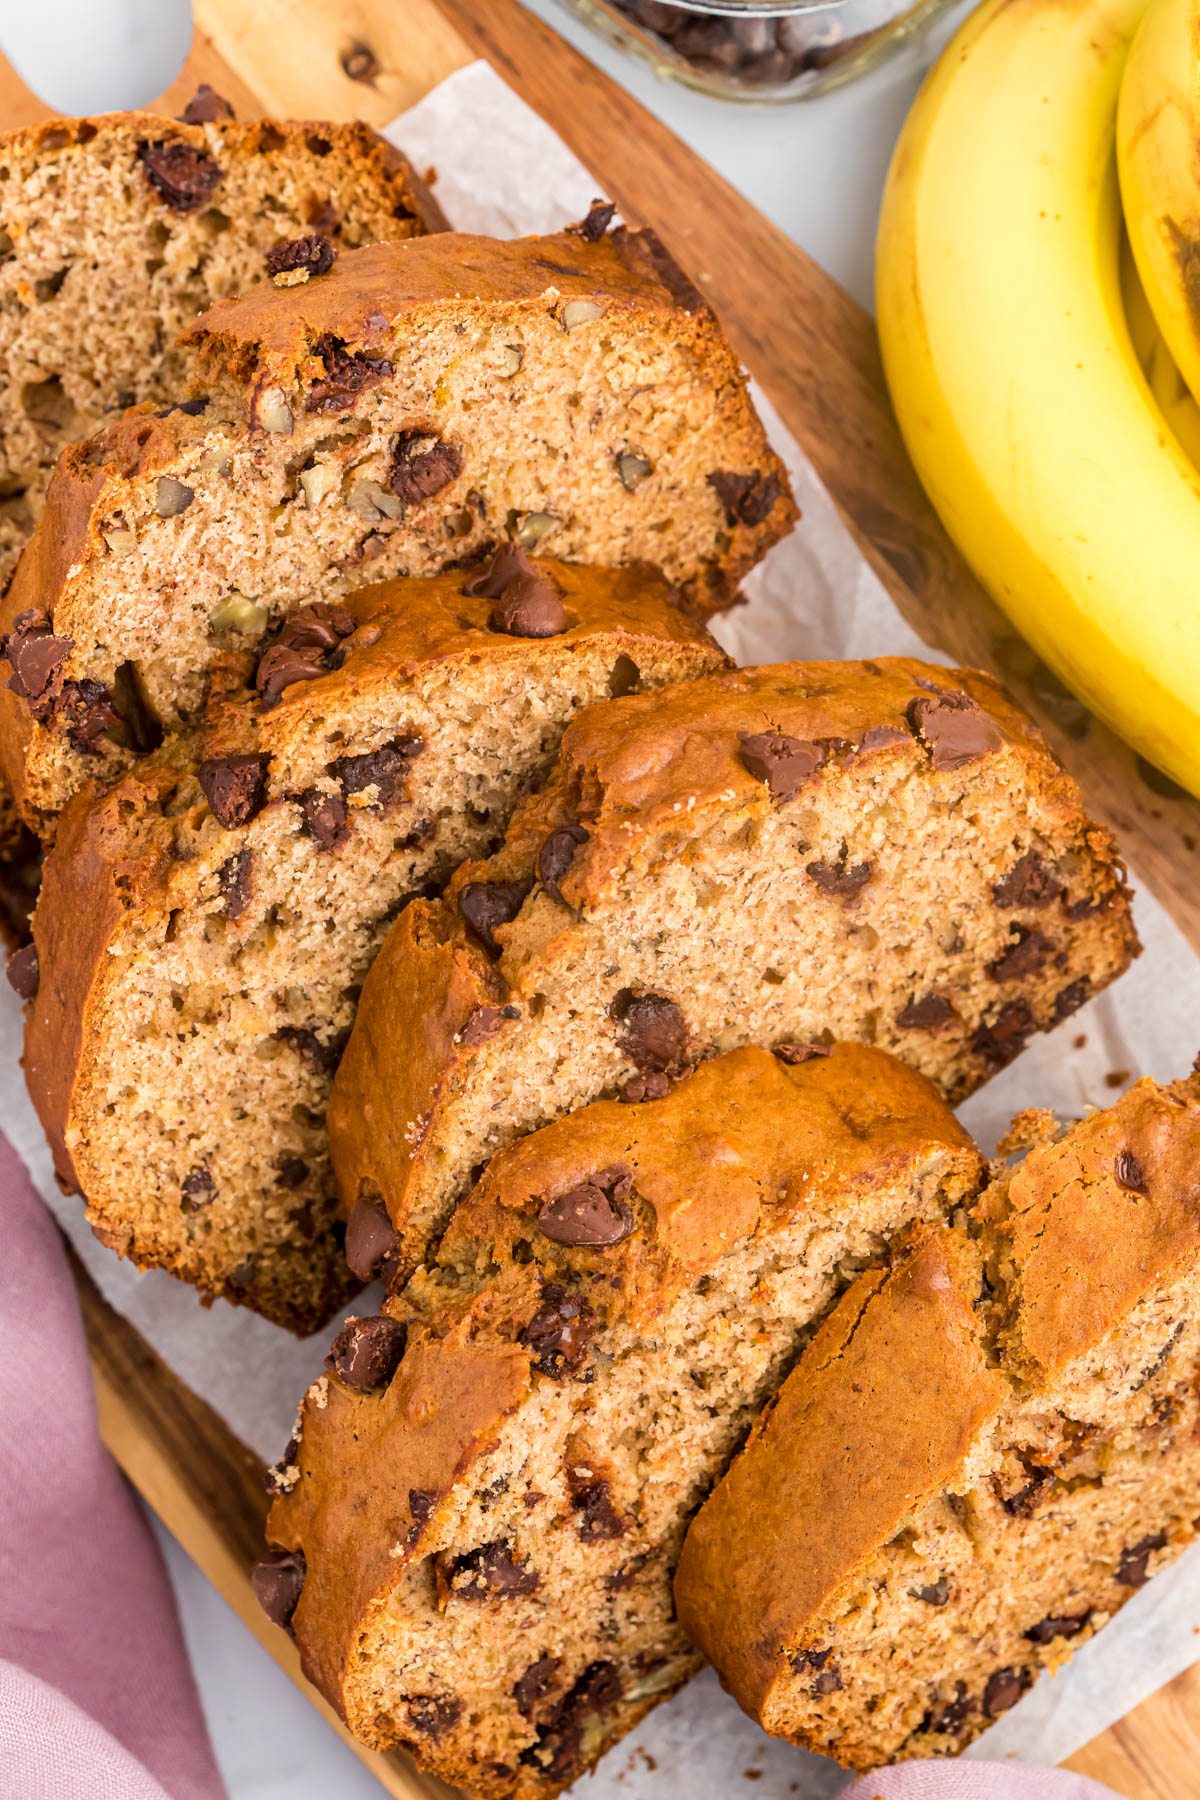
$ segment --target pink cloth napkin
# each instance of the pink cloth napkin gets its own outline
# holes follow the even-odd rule
[[[73,1286],[58,1235],[15,1153],[0,1134],[0,1209],[5,1253],[0,1268],[0,1682],[0,1800],[225,1800],[181,1638],[174,1600],[161,1558],[135,1498],[100,1443],[85,1345]],[[1113,1800],[1110,1789],[1068,1773],[995,1764],[939,1762],[907,1765],[861,1779],[842,1800]]]

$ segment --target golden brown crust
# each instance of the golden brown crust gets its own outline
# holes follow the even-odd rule
[[[989,1368],[971,1301],[971,1277],[979,1272],[963,1239],[941,1229],[889,1275],[873,1272],[858,1281],[827,1321],[688,1531],[674,1586],[682,1627],[719,1670],[723,1682],[751,1715],[760,1713],[774,1683],[789,1678],[788,1652],[882,1542],[961,1470],[980,1429],[1009,1396],[1009,1384]]]
[[[593,1295],[607,1331],[626,1323],[641,1331],[749,1238],[770,1239],[806,1213],[867,1217],[877,1191],[944,1180],[946,1193],[970,1194],[984,1176],[984,1161],[928,1081],[881,1051],[844,1043],[794,1066],[758,1049],[740,1049],[703,1065],[662,1099],[632,1107],[601,1100],[499,1152],[449,1227],[429,1269],[384,1309],[409,1323],[411,1344],[386,1394],[354,1395],[335,1375],[321,1380],[305,1399],[299,1442],[284,1459],[300,1472],[274,1505],[267,1529],[271,1541],[306,1553],[308,1576],[294,1625],[307,1671],[359,1735],[380,1746],[392,1741],[355,1698],[363,1689],[348,1661],[352,1649],[370,1643],[369,1623],[405,1570],[422,1559],[441,1502],[469,1469],[469,1446],[489,1443],[529,1388],[531,1350],[515,1340],[541,1302],[545,1282]],[[600,1250],[561,1245],[538,1230],[537,1215],[544,1202],[614,1164],[631,1172],[634,1225],[625,1241]],[[437,1762],[438,1774],[477,1785],[480,1771]],[[426,1315],[423,1282],[431,1278],[440,1303]],[[418,1378],[424,1403],[407,1398]]]

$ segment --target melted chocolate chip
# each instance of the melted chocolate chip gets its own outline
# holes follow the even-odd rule
[[[826,1057],[831,1054],[830,1047],[823,1044],[813,1043],[804,1044],[793,1042],[783,1042],[773,1047],[773,1054],[781,1061],[790,1066],[800,1065],[814,1058]]]
[[[1141,1164],[1131,1151],[1124,1149],[1115,1158],[1115,1176],[1119,1185],[1130,1192],[1145,1193],[1145,1177]]]
[[[37,995],[39,983],[39,961],[37,947],[31,942],[15,950],[7,959],[6,973],[9,984],[20,999],[25,1002],[32,1001]]]
[[[435,1742],[440,1741],[459,1721],[463,1708],[461,1700],[452,1696],[415,1696],[405,1701],[408,1719],[415,1729]]]
[[[193,124],[234,120],[236,115],[231,104],[221,96],[208,83],[201,83],[181,115],[181,122]]]
[[[1013,926],[1014,941],[994,959],[986,965],[987,972],[992,979],[999,982],[1022,979],[1039,972],[1055,946],[1042,933],[1022,925]]]
[[[743,765],[751,776],[767,785],[772,798],[781,801],[789,800],[817,771],[824,760],[824,752],[820,745],[777,732],[753,734],[739,732],[740,756]]]
[[[857,747],[857,754],[861,755],[868,754],[876,750],[911,743],[911,735],[897,727],[889,725],[867,728]]]
[[[991,1023],[981,1023],[972,1035],[970,1047],[994,1068],[1006,1067],[1020,1052],[1034,1029],[1034,1020],[1029,1007],[1023,999],[1007,1003]]]
[[[1088,1608],[1079,1615],[1046,1616],[1023,1634],[1027,1640],[1036,1644],[1045,1645],[1056,1639],[1073,1637],[1087,1627],[1092,1615],[1092,1609]]]
[[[333,1340],[327,1365],[349,1386],[362,1391],[380,1390],[392,1381],[403,1355],[407,1336],[407,1325],[383,1315],[348,1320]]]
[[[1121,1553],[1115,1573],[1115,1579],[1122,1585],[1139,1589],[1148,1579],[1148,1562],[1151,1554],[1166,1547],[1167,1540],[1165,1535],[1160,1533],[1145,1537],[1133,1546],[1126,1547]]]
[[[357,1279],[366,1283],[380,1277],[398,1249],[399,1238],[384,1207],[377,1201],[361,1197],[355,1204],[346,1223],[345,1255],[348,1266]]]
[[[344,1031],[328,1041],[321,1039],[311,1027],[283,1026],[274,1034],[277,1039],[293,1046],[300,1055],[316,1069],[324,1074],[332,1074],[338,1066],[349,1034]]]
[[[376,806],[387,805],[395,798],[397,787],[406,778],[410,764],[424,748],[423,740],[417,735],[402,735],[375,750],[336,759],[328,765],[328,772],[338,780],[347,795],[358,793],[372,786],[377,789]]]
[[[665,1098],[671,1089],[671,1080],[666,1074],[659,1072],[630,1078],[622,1085],[618,1098],[622,1104],[639,1104]]]
[[[1020,1459],[1027,1478],[1023,1485],[1010,1495],[1001,1498],[1001,1503],[1007,1513],[1015,1517],[1025,1518],[1032,1517],[1054,1480],[1054,1470],[1021,1454]]]
[[[821,890],[833,897],[846,900],[855,898],[871,878],[872,866],[870,862],[864,862],[847,868],[847,853],[844,844],[837,864],[814,862],[807,865],[807,873]]]
[[[294,1432],[281,1457],[273,1464],[268,1466],[264,1479],[265,1491],[271,1498],[288,1492],[294,1483],[294,1478],[288,1473],[296,1464],[300,1448],[300,1439]]]
[[[622,1027],[621,1040],[623,1048],[640,1070],[646,1072],[662,1072],[678,1066],[684,1061],[689,1037],[687,1021],[682,1009],[673,1001],[654,992],[636,996],[631,989],[623,989],[617,995],[610,1010]]]
[[[290,1551],[276,1548],[268,1551],[255,1565],[252,1572],[252,1587],[262,1609],[272,1624],[290,1632],[291,1622],[302,1593],[306,1571],[305,1555],[301,1550]]]
[[[294,1155],[285,1155],[276,1160],[276,1185],[292,1191],[300,1187],[309,1175],[309,1165],[304,1159]]]
[[[938,1706],[931,1707],[922,1721],[921,1728],[947,1735],[957,1734],[975,1707],[975,1703],[968,1693],[964,1683],[958,1682],[955,1697]]]
[[[1037,852],[1032,850],[1024,853],[1002,879],[994,885],[992,892],[994,902],[1000,909],[1027,910],[1043,910],[1064,892],[1064,885],[1056,873]]]
[[[538,1228],[549,1241],[568,1247],[608,1247],[621,1242],[631,1234],[634,1224],[633,1212],[628,1202],[633,1180],[628,1170],[619,1167],[598,1172],[588,1180],[543,1203],[538,1214]]]
[[[561,634],[568,628],[567,614],[559,595],[547,579],[535,571],[517,574],[504,588],[497,605],[490,614],[489,625],[492,630],[527,639],[542,639]]]
[[[559,884],[571,866],[577,849],[589,840],[589,833],[580,826],[566,826],[550,832],[540,846],[537,857],[537,874],[545,892],[560,904],[567,905]]]
[[[1078,1010],[1091,997],[1091,984],[1089,978],[1085,976],[1072,981],[1055,996],[1051,1013],[1051,1024],[1057,1024]]]
[[[515,1557],[512,1544],[505,1539],[498,1539],[454,1559],[450,1576],[450,1590],[455,1598],[476,1602],[517,1597],[535,1592],[540,1585],[540,1575],[532,1565]]]
[[[579,235],[585,242],[594,243],[603,237],[610,227],[616,210],[615,203],[599,198],[592,201],[587,214],[583,220],[566,228],[568,232]]]
[[[216,1185],[213,1176],[207,1167],[201,1165],[193,1168],[183,1180],[181,1184],[181,1192],[190,1202],[193,1210],[206,1205],[215,1197]]]
[[[575,1374],[582,1368],[599,1322],[593,1309],[579,1294],[569,1294],[557,1284],[549,1284],[543,1291],[543,1303],[521,1334],[521,1341],[534,1352],[533,1368],[557,1380]]]
[[[819,1650],[798,1650],[790,1654],[788,1659],[794,1673],[801,1676],[812,1673],[810,1692],[818,1696],[841,1690],[843,1685],[837,1666],[830,1666],[831,1648]]]
[[[304,791],[296,797],[301,812],[303,832],[315,841],[319,850],[327,852],[339,845],[350,833],[345,802],[340,796],[328,794],[314,787]]]
[[[335,247],[328,237],[319,232],[279,242],[267,254],[265,264],[268,277],[273,278],[281,274],[304,271],[311,277],[322,275],[332,268],[336,255]]]
[[[896,1016],[895,1024],[902,1029],[918,1029],[935,1031],[952,1022],[957,1016],[955,1009],[946,997],[933,993],[929,993],[918,999],[913,997]]]
[[[929,1605],[940,1608],[948,1603],[951,1590],[948,1578],[943,1577],[932,1584],[909,1590],[910,1596],[916,1598]]]
[[[218,888],[222,897],[226,916],[235,920],[241,916],[249,902],[251,873],[253,860],[251,849],[245,848],[232,855],[218,870]]]
[[[625,1536],[628,1523],[614,1507],[609,1480],[592,1472],[569,1467],[567,1471],[567,1481],[572,1509],[579,1515],[578,1536],[586,1543],[615,1540]]]
[[[546,1655],[539,1658],[526,1669],[513,1688],[513,1697],[520,1712],[527,1718],[532,1716],[538,1705],[552,1686],[555,1674],[560,1665],[559,1659]]]
[[[209,758],[202,762],[197,772],[198,782],[214,815],[223,827],[231,829],[245,825],[261,810],[266,800],[266,782],[269,759],[266,755],[227,755]]]
[[[17,616],[13,629],[0,644],[0,649],[7,658],[13,671],[7,686],[20,698],[30,701],[61,690],[61,666],[74,648],[72,637],[54,635],[48,613],[36,608],[25,610]]]
[[[350,352],[342,340],[326,333],[312,345],[312,355],[324,364],[324,375],[311,383],[305,403],[305,411],[311,414],[337,413],[351,407],[360,393],[394,374],[394,364],[386,358],[372,358],[361,352]]]
[[[477,1009],[459,1035],[458,1041],[465,1045],[474,1046],[495,1035],[506,1017],[520,1016],[516,1008],[488,1005]]]
[[[989,1679],[985,1687],[983,1697],[983,1710],[988,1717],[995,1718],[1015,1705],[1032,1681],[1032,1671],[1010,1667],[995,1672]]]
[[[136,152],[149,184],[171,210],[184,214],[196,211],[207,203],[221,179],[221,169],[209,154],[190,143],[158,140],[140,142]]]
[[[294,683],[315,680],[329,671],[325,653],[315,648],[298,648],[279,642],[267,649],[259,660],[255,678],[255,688],[260,697],[262,712],[272,710],[280,703],[285,689]]]
[[[80,750],[90,754],[98,752],[100,739],[125,721],[113,705],[108,689],[100,682],[91,678],[64,682],[61,691],[50,710],[62,723],[71,742]],[[37,717],[36,702],[31,702],[31,709]]]
[[[396,441],[389,481],[391,488],[405,504],[416,504],[441,492],[461,474],[463,463],[461,452],[454,446],[426,432],[413,430],[400,433]]]
[[[499,599],[507,587],[520,576],[537,576],[537,568],[516,543],[505,543],[498,548],[488,562],[480,571],[463,584],[461,591],[465,597],[476,598]]]
[[[742,474],[719,470],[707,474],[706,481],[716,492],[724,511],[727,523],[731,528],[740,523],[752,527],[759,525],[766,519],[784,490],[777,476],[758,472]]]
[[[953,690],[930,698],[919,698],[910,703],[906,713],[913,730],[930,751],[931,768],[936,771],[953,771],[1001,747],[1004,740],[999,728],[969,695]]]
[[[485,883],[477,882],[465,884],[458,897],[458,909],[463,919],[493,957],[500,955],[500,947],[493,934],[498,926],[512,922],[517,916],[533,885],[531,878],[523,881]]]
[[[520,1762],[536,1769],[542,1778],[564,1785],[577,1772],[583,1759],[584,1725],[588,1719],[617,1704],[623,1695],[616,1666],[606,1660],[588,1666],[576,1682],[539,1723],[537,1741],[521,1752]]]
[[[629,1559],[610,1575],[604,1578],[603,1587],[609,1592],[623,1592],[631,1588],[650,1560],[650,1552],[639,1552]]]

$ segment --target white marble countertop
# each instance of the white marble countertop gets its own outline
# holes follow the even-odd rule
[[[661,117],[865,303],[870,300],[873,238],[879,195],[894,138],[933,47],[929,43],[829,96],[797,105],[748,107],[717,102],[657,80],[647,68],[611,50],[562,11],[556,0],[534,0],[534,8]],[[380,1787],[309,1706],[170,1537],[160,1529],[216,1751],[233,1800],[378,1800]],[[189,37],[187,0],[39,0],[0,0],[0,47],[36,91],[63,111],[78,112],[139,104],[169,83],[180,65]]]

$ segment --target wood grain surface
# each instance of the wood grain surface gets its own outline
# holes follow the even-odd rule
[[[731,338],[811,459],[864,555],[915,630],[950,655],[998,672],[1029,706],[1085,790],[1091,809],[1114,824],[1137,878],[1154,891],[1195,946],[1200,947],[1200,806],[1136,760],[1042,669],[972,578],[929,507],[903,450],[886,397],[872,321],[831,278],[666,128],[513,0],[279,0],[195,0],[196,40],[184,71],[156,106],[175,115],[203,79],[233,101],[240,116],[360,117],[381,126],[455,69],[482,55],[568,142],[630,221],[654,226],[717,309]],[[266,1507],[261,1465],[104,1300],[75,1263],[106,1441],[138,1489],[263,1644],[340,1733],[345,1730],[302,1679],[291,1640],[266,1624],[251,1594],[247,1573],[259,1550]],[[1069,1766],[1105,1782],[1129,1800],[1198,1800],[1200,1788],[1200,1666],[1177,1678],[1070,1759]],[[444,1785],[415,1773],[404,1756],[378,1757],[348,1739],[388,1792],[409,1800],[451,1794]],[[0,61],[0,125],[13,126],[47,116],[50,110]]]

